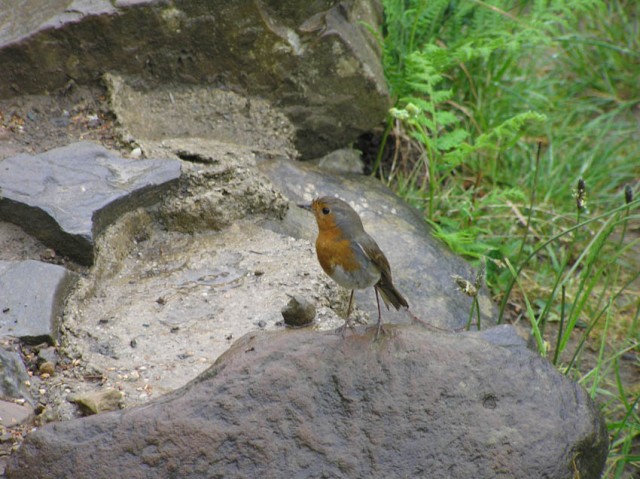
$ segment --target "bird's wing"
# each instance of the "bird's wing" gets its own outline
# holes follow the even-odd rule
[[[355,242],[362,252],[375,266],[380,272],[380,279],[375,287],[381,294],[387,308],[391,303],[397,310],[402,306],[408,308],[409,306],[407,301],[399,291],[395,287],[393,284],[389,262],[382,252],[373,238],[365,233]]]
[[[355,243],[366,257],[379,269],[382,276],[391,280],[391,275],[390,266],[388,261],[373,238],[366,234],[360,236]]]

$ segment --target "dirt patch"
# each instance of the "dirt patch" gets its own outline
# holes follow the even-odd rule
[[[65,91],[56,94],[23,96],[0,101],[0,160],[22,153],[29,154],[39,153],[58,147],[65,146],[74,141],[87,140],[103,144],[105,147],[127,153],[115,133],[113,121],[114,117],[108,106],[105,90],[95,87],[78,87],[71,82]]]

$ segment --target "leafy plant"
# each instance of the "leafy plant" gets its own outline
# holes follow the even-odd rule
[[[390,112],[374,171],[409,202],[423,209],[436,235],[455,251],[479,262],[488,257],[486,283],[501,302],[500,318],[527,318],[540,353],[547,356],[560,370],[580,381],[601,405],[611,432],[611,451],[606,472],[612,477],[623,478],[637,460],[640,423],[637,411],[639,384],[624,379],[626,355],[638,352],[640,303],[638,287],[638,220],[637,179],[640,175],[640,135],[636,126],[640,98],[640,4],[631,0],[480,1],[452,2],[448,0],[383,0],[386,20],[382,43],[385,70],[395,105]],[[594,367],[585,367],[582,360],[585,351],[594,356]]]

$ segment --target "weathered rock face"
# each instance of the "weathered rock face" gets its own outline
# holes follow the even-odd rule
[[[299,0],[242,2],[186,0],[172,2],[144,0],[115,2],[87,0],[68,1],[30,0],[0,13],[0,98],[56,90],[73,81],[82,84],[95,84],[106,71],[134,75],[144,84],[155,85],[174,81],[229,87],[269,99],[293,121],[297,128],[296,145],[303,156],[317,156],[353,141],[358,134],[369,130],[385,117],[389,100],[380,63],[380,53],[374,37],[364,24],[377,28],[383,15],[379,2],[372,0],[309,2]]]
[[[111,478],[116,470],[121,477],[141,478],[282,477],[334,477],[527,478],[597,478],[606,457],[607,438],[605,425],[586,393],[525,347],[508,326],[494,329],[488,334],[436,335],[411,327],[395,327],[377,343],[373,341],[373,329],[343,338],[334,334],[300,330],[281,333],[251,333],[240,340],[207,371],[180,390],[145,406],[42,427],[29,436],[8,467],[8,478],[44,477]]]

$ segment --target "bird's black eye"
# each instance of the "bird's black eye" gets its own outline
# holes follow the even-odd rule
[[[322,207],[322,213],[325,215],[329,214],[331,211],[328,207],[324,207],[323,209]]]

